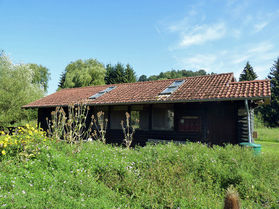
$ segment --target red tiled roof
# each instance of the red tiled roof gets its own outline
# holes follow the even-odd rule
[[[91,105],[106,105],[110,104],[155,103],[186,102],[203,101],[237,100],[250,99],[261,99],[271,97],[270,80],[259,80],[253,81],[235,82],[234,79],[233,73],[226,73],[224,74],[220,74],[173,79],[165,80],[142,82],[96,86],[64,89],[33,102],[24,106],[24,108],[35,107],[66,106],[64,105],[75,104],[81,102],[85,102]],[[170,85],[174,81],[184,79],[185,81],[175,92],[168,96],[159,94]],[[95,99],[89,99],[89,97],[105,89],[110,86],[116,86],[116,88],[109,92]]]

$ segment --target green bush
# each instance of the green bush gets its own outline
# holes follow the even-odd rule
[[[46,133],[43,131],[37,128],[33,127],[26,123],[26,127],[19,127],[17,131],[11,135],[6,134],[4,131],[0,131],[0,160],[8,156],[18,156],[23,160],[29,159],[33,157],[39,153],[41,148],[42,142],[49,141],[50,139],[46,137]]]
[[[269,208],[278,206],[279,196],[279,157],[266,155],[254,156],[253,151],[230,145],[223,147],[215,146],[211,149],[202,144],[194,143],[188,143],[184,145],[176,145],[171,143],[166,145],[149,145],[132,149],[125,149],[104,144],[99,142],[85,143],[79,146],[72,146],[63,142],[48,141],[40,153],[30,160],[22,162],[17,158],[12,156],[6,157],[0,163],[0,207],[15,208],[135,208],[222,208],[226,190],[231,184],[239,192],[243,208]]]

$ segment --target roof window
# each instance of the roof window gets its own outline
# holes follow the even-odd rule
[[[175,81],[169,86],[158,95],[169,95],[171,94],[179,88],[179,86],[180,86],[186,81],[184,80],[177,80]]]
[[[89,99],[96,99],[101,96],[107,93],[108,92],[109,92],[114,89],[116,88],[116,86],[112,86],[110,87],[109,87],[104,90],[100,91],[97,93],[89,97]]]

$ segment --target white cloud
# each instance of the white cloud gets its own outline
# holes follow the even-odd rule
[[[196,70],[201,69],[203,69],[209,72],[213,70],[213,66],[215,66],[218,57],[216,55],[202,54],[195,54],[197,55],[182,58],[178,57],[175,57],[178,63],[180,63],[180,66],[183,68]]]
[[[240,38],[242,32],[240,31],[242,30],[236,29],[232,29],[231,34],[233,35],[231,36],[238,39],[239,38]]]
[[[167,29],[170,32],[180,32],[186,30],[188,27],[189,22],[188,17],[185,17],[185,18],[179,21],[168,26]]]
[[[197,26],[191,30],[194,30],[188,34],[188,30],[185,35],[183,35],[182,39],[179,44],[179,47],[187,47],[193,45],[199,45],[209,41],[220,39],[224,36],[226,32],[226,28],[224,23],[221,23],[213,25],[208,26],[208,25]]]
[[[255,53],[264,53],[270,51],[273,47],[273,45],[269,42],[262,42],[256,45],[252,48],[248,50],[248,53],[252,54]]]
[[[235,47],[229,50],[222,50],[209,53],[200,54],[200,53],[188,56],[176,57],[177,62],[179,63],[179,67],[186,69],[198,70],[199,69],[204,69],[208,72],[222,73],[227,72],[234,72],[237,79],[238,78],[245,65],[246,62],[249,61],[260,78],[257,79],[264,79],[267,75],[272,64],[279,52],[272,43],[266,41],[256,44],[254,43],[251,48],[251,44],[247,44],[243,46],[239,47]]]
[[[259,23],[256,23],[254,26],[255,32],[259,32],[265,28],[268,24],[268,22],[263,22]]]
[[[197,55],[187,58],[184,59],[185,64],[186,63],[190,63],[195,65],[196,64],[203,64],[207,65],[215,62],[217,58],[215,55],[209,55],[197,54]]]
[[[245,55],[241,54],[243,55],[236,55],[232,56],[232,61],[230,61],[234,64],[237,64],[245,62],[249,60],[250,56],[251,55]]]

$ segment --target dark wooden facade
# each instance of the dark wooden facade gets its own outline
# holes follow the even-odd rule
[[[143,120],[142,129],[136,129],[134,137],[134,144],[145,145],[148,140],[169,140],[185,142],[186,140],[193,141],[199,141],[211,144],[216,144],[220,145],[228,143],[235,144],[248,140],[247,132],[247,120],[245,120],[245,110],[244,101],[224,101],[222,102],[211,102],[189,103],[180,103],[159,105],[157,104],[145,104],[140,113],[144,115]],[[121,144],[123,139],[123,134],[122,130],[118,124],[115,124],[113,117],[118,117],[118,115],[133,111],[134,107],[137,107],[141,105],[123,105],[121,106],[102,106],[105,108],[106,116],[109,121],[106,138],[108,143],[114,143]],[[45,131],[47,128],[46,118],[51,119],[51,111],[55,111],[55,108],[38,108],[38,123]],[[91,107],[89,116],[97,112],[95,109],[100,109],[100,107],[96,108],[92,105]],[[161,124],[165,125],[170,125],[165,130],[158,130]],[[164,110],[165,106],[170,108],[169,113]],[[164,118],[161,114],[169,115],[171,118]]]

